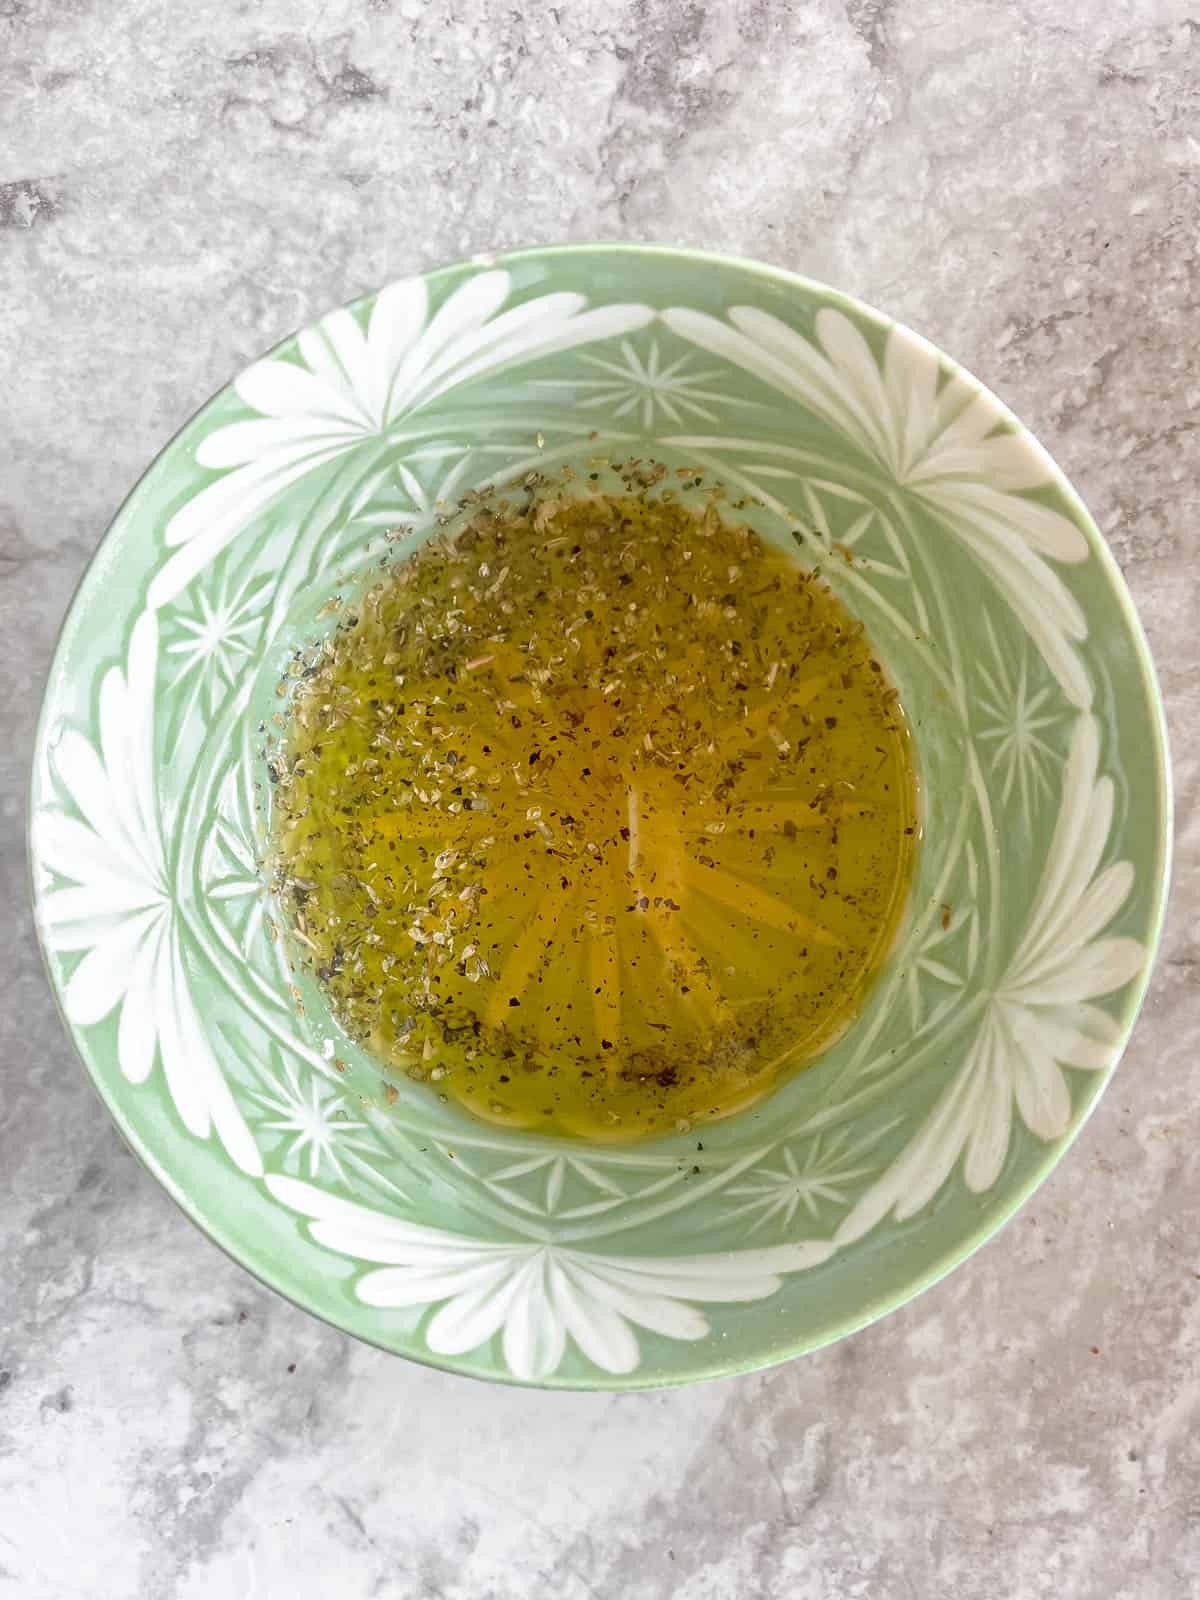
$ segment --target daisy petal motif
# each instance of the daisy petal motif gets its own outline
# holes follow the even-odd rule
[[[1014,1109],[1031,1133],[1048,1142],[1064,1136],[1072,1120],[1072,1101],[1064,1068],[1103,1072],[1117,1059],[1122,1025],[1093,1001],[1125,986],[1143,967],[1146,952],[1139,940],[1103,934],[1134,887],[1134,868],[1127,860],[1099,867],[1113,822],[1114,788],[1110,777],[1099,775],[1099,738],[1095,719],[1083,715],[1075,727],[1065,771],[1062,804],[1032,913],[1006,968],[987,1000],[976,1036],[959,1071],[941,1095],[915,1138],[847,1216],[836,1236],[839,1246],[860,1237],[891,1211],[901,1221],[913,1216],[935,1195],[962,1157],[964,1180],[971,1191],[984,1192],[998,1180],[1008,1150]]]
[[[560,1368],[570,1341],[591,1364],[610,1374],[631,1373],[642,1362],[636,1327],[678,1341],[702,1340],[711,1330],[707,1319],[692,1302],[727,1303],[763,1299],[779,1289],[783,1274],[816,1266],[832,1254],[832,1245],[814,1240],[770,1248],[668,1258],[613,1256],[540,1242],[489,1242],[410,1222],[338,1197],[300,1179],[271,1174],[265,1184],[276,1200],[309,1219],[308,1232],[317,1244],[361,1263],[379,1264],[358,1278],[354,1291],[362,1303],[379,1308],[438,1307],[423,1332],[429,1350],[441,1355],[461,1355],[500,1335],[504,1360],[513,1376],[529,1382],[549,1378]]]
[[[116,1053],[122,1075],[133,1084],[145,1082],[159,1060],[180,1118],[193,1135],[206,1139],[214,1128],[230,1157],[245,1173],[261,1174],[262,1160],[214,1056],[192,998],[177,911],[170,884],[153,764],[153,702],[158,646],[157,620],[148,612],[133,628],[125,670],[112,666],[100,684],[98,749],[72,729],[51,742],[51,767],[75,809],[45,808],[33,820],[33,846],[39,868],[59,884],[47,889],[40,902],[42,930],[48,947],[59,954],[82,956],[63,988],[63,1005],[70,1023],[91,1028],[118,1012]]]
[[[815,318],[815,343],[769,313],[747,306],[732,307],[727,321],[682,306],[663,311],[662,320],[678,335],[732,362],[823,418],[880,467],[896,491],[920,501],[979,560],[1026,628],[1071,702],[1082,709],[1091,706],[1092,686],[1075,646],[1087,637],[1083,611],[1048,561],[1083,562],[1089,553],[1086,538],[1070,519],[1026,495],[1049,484],[1051,478],[1041,451],[1022,434],[1006,431],[993,400],[956,370],[950,370],[934,347],[903,328],[888,331],[882,365],[858,326],[840,311],[824,307]]]
[[[185,503],[167,524],[165,540],[176,552],[152,579],[148,599],[153,608],[168,602],[291,483],[367,441],[383,439],[399,421],[474,378],[590,342],[628,333],[653,320],[653,309],[639,304],[615,304],[589,309],[584,295],[566,291],[547,294],[504,311],[513,284],[506,270],[481,271],[455,289],[431,317],[427,284],[419,278],[394,283],[379,294],[364,325],[353,310],[339,309],[298,335],[296,357],[269,357],[248,368],[233,384],[239,398],[257,416],[216,429],[202,440],[195,456],[200,465],[224,473]]]

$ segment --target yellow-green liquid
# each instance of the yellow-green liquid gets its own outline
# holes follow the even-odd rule
[[[491,1121],[611,1140],[665,1131],[739,1109],[819,1054],[852,1018],[894,935],[910,878],[916,831],[914,770],[905,721],[869,640],[827,587],[747,529],[661,498],[545,495],[520,509],[482,510],[458,539],[433,541],[346,606],[340,628],[297,661],[287,733],[273,755],[275,876],[298,958],[317,976],[341,1025],[394,1072],[420,1079]]]

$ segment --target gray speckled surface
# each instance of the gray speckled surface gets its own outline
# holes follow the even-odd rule
[[[1200,19],[1172,1],[726,0],[718,4],[577,0],[521,11],[484,0],[206,0],[0,0],[0,615],[9,644],[0,675],[3,1089],[0,1104],[0,1595],[30,1600],[316,1600],[330,1595],[422,1600],[913,1597],[1186,1600],[1200,1587],[1200,979],[1200,753],[1198,536]],[[841,1346],[760,1377],[641,1397],[555,1396],[470,1386],[358,1347],[260,1289],[197,1234],[120,1144],[77,1067],[43,978],[27,906],[21,815],[39,685],[73,584],[127,486],[195,405],[249,358],[316,313],[390,277],[489,247],[589,237],[673,240],[745,252],[828,279],[916,325],[981,375],[1036,428],[1087,497],[1125,569],[1158,659],[1174,741],[1179,838],[1174,905],[1149,1004],[1116,1082],[1066,1163],[997,1241],[923,1299]]]

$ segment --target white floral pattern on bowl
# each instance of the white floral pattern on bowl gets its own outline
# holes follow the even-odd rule
[[[171,444],[123,510],[68,619],[44,709],[31,812],[38,922],[68,1023],[114,1117],[195,1218],[257,1273],[318,1313],[386,1347],[484,1375],[579,1386],[675,1381],[757,1364],[827,1341],[914,1293],[996,1228],[1079,1125],[1131,1027],[1156,938],[1166,876],[1165,754],[1151,670],[1114,568],[1054,466],[995,400],[923,341],[814,285],[737,262],[597,246],[535,253],[394,285],[363,305],[335,312],[241,376]],[[520,479],[532,468],[620,453],[697,466],[748,497],[765,533],[796,532],[886,653],[916,720],[928,815],[918,880],[901,942],[858,1024],[823,1060],[751,1114],[641,1147],[587,1148],[477,1125],[414,1086],[386,1092],[372,1063],[342,1040],[311,995],[302,1008],[258,877],[261,691],[322,600],[377,558],[384,531],[405,523],[417,541],[466,489]]]

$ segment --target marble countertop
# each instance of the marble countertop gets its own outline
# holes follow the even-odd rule
[[[712,0],[572,0],[524,9],[481,0],[0,0],[0,612],[7,644],[0,700],[0,1039],[0,1596],[32,1600],[311,1600],[372,1595],[389,1600],[840,1600],[908,1597],[1186,1600],[1200,1585],[1200,881],[1200,599],[1196,485],[1200,480],[1200,19],[1173,0]],[[389,278],[490,247],[588,237],[688,242],[753,255],[836,283],[918,327],[972,368],[1035,427],[1088,500],[1126,572],[1160,667],[1175,753],[1179,843],[1173,905],[1150,999],[1119,1076],[1068,1159],[998,1240],[914,1304],[839,1346],[769,1373],[671,1393],[566,1396],[474,1386],[362,1348],[264,1291],[195,1232],[121,1144],[75,1063],[42,972],[28,908],[22,798],[40,686],[71,589],[127,487],[189,413],[243,363],[319,312]]]

